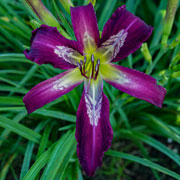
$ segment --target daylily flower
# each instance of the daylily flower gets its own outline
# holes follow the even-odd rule
[[[161,108],[166,91],[163,87],[157,85],[155,79],[141,72],[113,64],[112,63],[123,59],[138,49],[144,41],[148,39],[152,32],[152,27],[147,25],[140,19],[127,11],[125,6],[119,7],[105,25],[103,30],[101,40],[99,33],[96,17],[92,4],[88,4],[90,5],[71,8],[71,15],[73,28],[77,41],[67,39],[60,34],[56,28],[43,25],[32,32],[31,45],[30,51],[26,50],[25,57],[40,65],[48,63],[52,64],[56,68],[68,70],[37,85],[26,94],[23,100],[28,111],[30,113],[50,102],[67,93],[83,82],[84,82],[84,89],[77,113],[76,129],[77,153],[80,163],[88,176],[93,176],[97,167],[101,165],[104,152],[110,148],[113,134],[109,119],[109,100],[103,92],[103,79],[116,88],[135,97],[149,102]]]

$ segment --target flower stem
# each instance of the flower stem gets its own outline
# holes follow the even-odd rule
[[[167,49],[168,48],[164,48],[160,49],[160,50],[152,64],[151,64],[147,70],[146,74],[147,72],[147,74],[151,74],[154,68],[159,61],[162,56],[166,53]]]

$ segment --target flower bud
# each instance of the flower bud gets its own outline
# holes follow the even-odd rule
[[[30,21],[30,25],[31,25],[33,29],[36,29],[40,27],[41,25],[41,24],[37,22],[37,21],[33,19],[33,20]]]
[[[141,51],[146,61],[150,64],[152,63],[152,57],[149,51],[147,43],[143,43],[141,47]]]
[[[34,13],[38,16],[41,21],[47,25],[55,27],[60,28],[58,21],[56,19],[49,11],[44,5],[41,0],[26,0],[26,2],[32,9]]]
[[[167,44],[168,38],[171,32],[172,27],[174,20],[175,15],[179,0],[168,0],[168,3],[166,12],[165,21],[164,19],[163,34],[161,44],[164,46],[168,45]]]

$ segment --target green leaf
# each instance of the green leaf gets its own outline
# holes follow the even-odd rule
[[[11,97],[7,96],[0,96],[0,105],[24,105],[23,101],[21,100],[23,99],[15,96]]]
[[[138,163],[142,165],[156,170],[170,176],[175,178],[176,179],[180,179],[180,175],[164,167],[160,166],[160,165],[146,159],[131,155],[130,155],[126,153],[119,152],[117,151],[109,150],[109,151],[104,154],[115,157],[117,157],[128,160]]]
[[[139,140],[144,142],[148,144],[158,150],[166,155],[170,158],[180,166],[180,156],[171,150],[166,146],[160,142],[153,138],[142,133],[141,133],[134,131],[126,130],[122,130],[121,129],[120,134],[122,134],[122,136],[126,138]]]
[[[19,122],[28,114],[24,111],[19,113],[11,120],[18,123]],[[0,147],[2,144],[4,139],[6,139],[11,131],[10,129],[4,129],[1,134],[0,139],[3,139],[1,140],[0,141]]]
[[[161,132],[168,137],[170,137],[177,142],[180,143],[180,135],[179,135],[172,130],[169,126],[169,125],[164,122],[163,122],[158,118],[154,116],[149,114],[145,114],[145,116],[149,118],[154,123],[151,125],[156,125],[153,127],[157,129],[155,130],[159,129],[157,130]]]
[[[33,114],[37,114],[41,115],[55,118],[64,120],[72,122],[75,122],[76,120],[76,116],[65,113],[58,111],[49,110],[43,109],[39,109],[34,112],[33,113]]]
[[[28,171],[30,166],[30,163],[34,147],[35,143],[30,141],[28,143],[24,157],[24,158],[21,170],[20,179],[20,180],[23,179],[23,178]],[[35,130],[35,132],[38,132],[42,130],[47,123],[47,121],[43,121],[39,124],[38,125]]]
[[[35,132],[32,130],[20,124],[9,119],[5,117],[0,115],[0,126],[9,130],[29,140],[36,143],[39,143],[41,136],[41,135],[36,132]]]
[[[47,163],[53,149],[55,145],[54,143],[50,148],[41,155],[35,162],[27,173],[22,180],[34,180],[40,171],[46,164]]]
[[[69,160],[74,152],[75,148],[71,148],[75,146],[74,132],[72,133],[69,132],[65,141],[61,141],[61,139],[58,141],[54,149],[53,150],[51,155],[49,159],[49,162],[46,167],[43,174],[42,175],[41,180],[45,180],[54,179],[59,169],[61,170],[61,172],[62,174],[64,170],[67,165],[68,161],[67,162],[63,162],[68,159]],[[73,152],[72,152],[66,157],[70,150],[71,150],[73,149]]]
[[[117,0],[112,0],[114,1],[107,0],[109,1],[104,1],[103,5],[103,9],[101,10],[101,14],[100,18],[98,22],[99,26],[99,28],[102,32],[103,27],[106,22],[110,17],[112,14],[114,9],[117,2]]]
[[[52,145],[51,146],[50,148],[41,155],[40,156],[35,162],[27,173],[22,180],[34,180],[42,168],[48,163],[50,159],[52,160],[53,153],[51,152],[54,152],[55,148],[57,148],[57,144],[65,144],[67,143],[67,139],[70,139],[68,138],[73,136],[70,136],[74,133],[68,132],[64,135],[63,135],[61,139],[57,142]],[[59,157],[58,158],[62,156],[58,154]]]
[[[11,165],[15,158],[16,158],[17,154],[12,154],[14,155],[10,156],[9,160],[7,162],[2,170],[1,169],[0,176],[0,180],[6,180],[6,177],[9,169]]]

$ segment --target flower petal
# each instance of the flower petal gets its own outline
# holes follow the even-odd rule
[[[130,54],[134,52],[139,48],[140,48],[141,44],[148,39],[152,32],[152,27],[146,24],[139,18],[134,15],[128,11],[127,11],[125,6],[120,6],[115,12],[105,25],[102,34],[101,42],[101,46],[98,51],[105,53],[107,57],[106,56],[107,61],[117,61],[122,59],[126,57]]]
[[[62,73],[54,77],[44,81],[40,83],[34,87],[24,96],[23,101],[24,102],[27,109],[28,113],[32,113],[32,112],[50,102],[67,93],[73,89],[77,86],[83,81],[83,77],[82,77],[80,72],[78,68],[71,70]]]
[[[116,65],[108,64],[110,65],[102,65],[101,68],[101,72],[105,81],[106,81],[113,86],[118,89],[135,97],[146,101],[159,107],[162,107],[163,100],[166,93],[166,89],[161,86],[157,85],[157,83],[155,79],[148,75],[141,72],[124,67]]]
[[[79,107],[77,112],[76,131],[76,139],[78,143],[77,146],[77,154],[79,158],[80,163],[88,176],[93,176],[95,172],[96,168],[102,164],[102,159],[104,152],[108,150],[110,147],[113,135],[113,132],[110,124],[109,117],[109,101],[105,95],[102,91],[102,82],[97,85],[91,83],[89,89],[87,90],[88,85],[85,85],[85,89],[81,99]]]
[[[91,3],[89,5],[85,6],[75,7],[71,7],[71,15],[73,28],[77,39],[82,45],[86,54],[86,52],[90,53],[94,51],[97,47],[97,46],[99,39],[99,33],[98,28],[97,21],[94,9]]]
[[[31,59],[30,60],[35,62],[40,65],[49,63],[53,65],[54,67],[64,69],[74,68],[76,66],[76,62],[79,61],[82,57],[80,53],[77,51],[81,51],[81,48],[78,42],[66,39],[66,38],[61,35],[55,27],[50,27],[46,25],[41,25],[41,27],[37,29],[32,32],[31,44],[31,48],[30,51],[25,50],[27,51],[24,52],[27,59]]]

